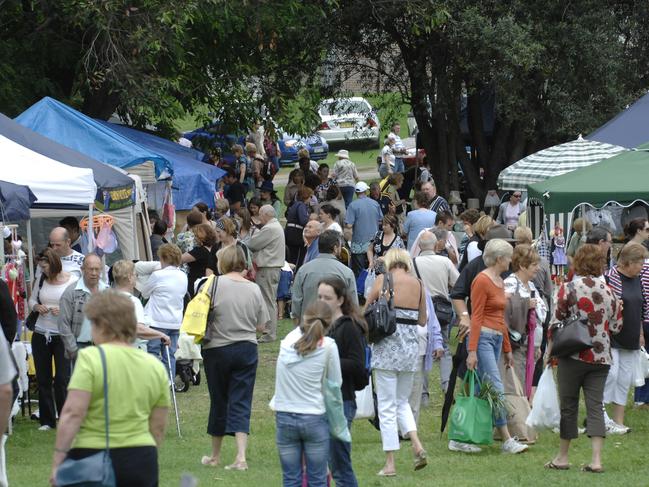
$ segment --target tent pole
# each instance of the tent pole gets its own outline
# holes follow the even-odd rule
[[[93,203],[89,204],[88,219],[88,253],[94,252],[95,243],[94,238],[93,215]]]
[[[27,251],[28,257],[28,262],[30,282],[30,286],[27,287],[31,292],[31,288],[34,281],[33,250],[32,236],[31,219],[26,220],[28,247]]]

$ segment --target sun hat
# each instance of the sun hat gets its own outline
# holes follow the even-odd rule
[[[347,159],[349,158],[349,154],[348,150],[342,149],[338,151],[336,155],[337,158],[342,158]]]
[[[264,180],[259,188],[260,191],[267,192],[274,192],[274,186],[272,182],[270,181],[265,181]]]

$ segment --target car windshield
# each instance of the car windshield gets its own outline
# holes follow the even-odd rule
[[[362,101],[340,100],[336,100],[336,101],[321,105],[320,110],[321,115],[327,116],[334,115],[344,115],[352,113],[360,113],[364,114],[370,112],[370,108],[366,102]]]

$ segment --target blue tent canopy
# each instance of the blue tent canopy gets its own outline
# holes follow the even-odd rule
[[[151,161],[155,164],[155,171],[157,179],[166,179],[174,174],[169,161],[154,151],[147,149],[117,133],[104,125],[60,102],[49,97],[45,97],[18,116],[16,122],[57,142],[104,163],[119,167],[124,169]]]
[[[649,142],[649,125],[647,121],[649,118],[649,92],[633,104],[621,112],[615,117],[593,132],[585,138],[597,141],[617,145],[628,148],[635,148],[642,144]]]
[[[113,210],[134,205],[134,182],[129,176],[110,166],[95,160],[83,154],[58,143],[23,126],[0,113],[0,134],[17,143],[47,157],[73,167],[86,168],[92,169],[95,182],[97,186],[97,201],[102,209]]]
[[[225,171],[214,166],[198,161],[198,157],[201,153],[168,140],[118,124],[114,124],[102,121],[101,124],[106,126],[142,146],[150,149],[163,156],[171,162],[174,170],[173,183],[173,195],[175,207],[180,210],[190,210],[197,202],[205,202],[209,207],[214,207],[214,194],[217,181],[225,175]]]
[[[18,185],[10,182],[0,181],[0,218],[4,223],[22,221],[30,219],[30,209],[37,198],[28,186]]]

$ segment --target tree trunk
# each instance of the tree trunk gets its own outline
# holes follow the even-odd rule
[[[115,92],[109,92],[109,87],[104,84],[98,90],[86,93],[84,99],[81,110],[85,114],[93,118],[97,118],[103,120],[108,120],[113,114],[119,105],[120,101],[119,93]]]
[[[485,190],[497,189],[497,179],[507,159],[507,155],[506,146],[509,133],[510,123],[498,120],[497,119],[494,129],[493,142],[492,149],[485,172]]]

